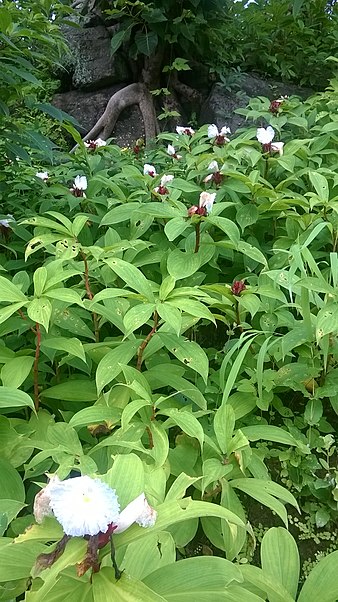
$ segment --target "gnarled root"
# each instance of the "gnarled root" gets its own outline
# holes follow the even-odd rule
[[[145,85],[141,83],[133,83],[116,92],[109,100],[104,112],[97,122],[84,138],[84,140],[95,139],[99,137],[105,140],[110,136],[114,128],[120,113],[126,108],[135,104],[139,106],[142,116],[144,124],[146,142],[155,137],[158,132],[158,126],[152,97]]]

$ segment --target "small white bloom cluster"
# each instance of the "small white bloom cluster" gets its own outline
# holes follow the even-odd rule
[[[86,195],[84,191],[86,190],[88,185],[86,176],[83,176],[77,175],[74,180],[74,184],[73,185],[71,189],[70,187],[70,192],[72,192],[74,196],[78,197],[82,197],[86,198]]]
[[[43,181],[47,181],[49,179],[49,175],[48,172],[44,171],[45,172],[36,172],[36,177],[37,177]]]
[[[152,177],[155,177],[157,174],[156,169],[153,165],[149,164],[145,163],[147,164],[144,164],[143,173],[144,175],[148,175]]]
[[[193,128],[186,126],[178,126],[176,127],[176,131],[179,135],[183,135],[184,134],[190,136],[194,135],[195,131],[194,132]]]
[[[135,522],[144,527],[153,526],[156,520],[157,512],[148,504],[144,492],[135,499],[121,512],[116,492],[98,478],[94,479],[88,476],[82,476],[60,481],[57,476],[52,476],[47,486],[36,495],[34,502],[34,517],[39,524],[45,516],[54,516],[61,525],[65,534],[71,536],[79,537],[96,535],[100,533],[106,533],[109,527],[113,524],[113,532],[118,533],[122,532]]]
[[[95,140],[89,140],[88,142],[84,142],[84,146],[90,150],[95,150],[100,147],[106,146],[106,141],[105,141],[100,138],[99,138]]]
[[[229,127],[225,126],[223,126],[219,132],[218,127],[214,124],[212,124],[208,126],[208,132],[207,134],[209,139],[211,139],[215,138],[217,143],[223,144],[230,141],[226,134],[228,134],[232,133]]]
[[[182,157],[182,156],[176,153],[176,150],[174,146],[170,144],[168,144],[167,151],[168,155],[171,156],[176,159],[181,159]]]
[[[13,215],[9,214],[8,213],[7,218],[0,220],[0,226],[4,227],[5,228],[9,228],[10,226],[11,221],[12,223],[15,222]]]

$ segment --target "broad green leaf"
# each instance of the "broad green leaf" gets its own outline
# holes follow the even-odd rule
[[[142,295],[150,302],[154,302],[154,296],[150,285],[148,281],[139,269],[132,264],[125,261],[121,259],[114,257],[105,261],[109,266],[118,276],[124,280],[129,287],[137,291]]]
[[[117,602],[166,602],[165,598],[157,594],[149,588],[141,581],[127,574],[122,574],[121,578],[116,582],[113,570],[105,566],[97,573],[93,575],[93,594],[94,602],[106,602],[109,600],[114,600]]]
[[[281,527],[269,529],[265,534],[262,540],[260,553],[263,572],[282,584],[292,597],[295,598],[297,593],[299,579],[300,563],[299,555],[297,545],[291,534],[285,529]],[[274,596],[270,595],[269,598],[271,602],[275,602]]]
[[[338,559],[338,551],[335,551],[320,560],[311,571],[304,584],[298,598],[298,602],[326,602],[336,602],[338,595],[337,565]]]
[[[27,406],[34,410],[34,404],[32,399],[26,392],[10,387],[4,386],[0,386],[0,408],[18,408]]]
[[[0,309],[0,324],[4,322],[8,319],[22,307],[23,307],[24,303],[25,302],[19,302],[15,303]]]
[[[173,335],[160,332],[158,335],[161,341],[174,356],[178,359],[186,366],[192,369],[201,375],[205,383],[207,382],[209,367],[207,355],[199,345],[193,341],[186,340],[182,337],[177,337]]]
[[[257,567],[250,565],[241,565],[241,570],[244,580],[257,588],[261,591],[265,592],[269,600],[273,600],[273,602],[295,602],[295,600],[283,586],[283,585],[274,578],[270,576]]]
[[[221,451],[223,454],[228,453],[228,448],[229,448],[235,425],[235,414],[233,409],[230,404],[222,404],[217,410],[214,417],[214,429],[217,441]]]
[[[33,299],[27,306],[27,312],[30,319],[39,324],[43,326],[48,333],[48,329],[52,311],[52,307],[50,301],[46,298],[42,297]]]
[[[233,243],[237,246],[240,240],[240,233],[238,228],[235,223],[227,218],[216,216],[211,215],[207,217],[207,221],[222,230],[228,237],[231,241]]]
[[[18,287],[5,277],[0,276],[0,302],[4,302],[17,303],[21,302],[23,304],[28,300],[26,296],[22,293],[19,287]]]
[[[18,471],[13,468],[9,462],[4,460],[0,458],[0,480],[1,484],[0,493],[0,500],[13,500],[22,503],[25,501],[25,491],[23,483]],[[6,581],[6,579],[1,579],[0,577],[0,581]],[[1,569],[1,562],[0,564],[0,571]]]
[[[41,392],[41,396],[52,399],[57,399],[67,401],[79,401],[88,402],[97,400],[97,393],[94,381],[74,379],[75,380],[69,380],[44,390]]]
[[[311,399],[307,402],[304,413],[304,418],[305,422],[311,426],[318,424],[318,423],[322,417],[323,413],[323,405],[320,399]]]
[[[328,182],[325,176],[324,176],[318,172],[313,171],[309,171],[309,176],[311,183],[315,189],[318,196],[321,200],[327,202],[329,199],[329,187]]]
[[[47,270],[45,267],[40,267],[34,272],[33,276],[34,288],[34,294],[36,297],[40,297],[43,293],[47,280],[48,275]]]
[[[153,54],[157,46],[158,42],[158,38],[157,33],[153,30],[148,30],[144,31],[140,30],[135,33],[135,43],[137,48],[140,53],[145,55],[149,57]]]
[[[163,319],[174,331],[177,337],[179,335],[181,330],[182,322],[182,317],[181,312],[177,308],[172,306],[167,302],[163,302],[158,304],[157,302],[156,309],[161,319]]]
[[[138,495],[144,491],[145,484],[144,467],[141,459],[135,453],[130,453],[126,455],[117,455],[114,460],[112,468],[108,470],[107,474],[101,477],[103,481],[107,483],[111,488],[116,489],[121,508],[122,509],[126,507],[128,503],[135,499]]]
[[[177,280],[183,279],[188,277],[192,275],[199,269],[200,265],[200,258],[198,254],[194,254],[189,252],[183,252],[178,249],[176,249],[169,254],[167,262],[167,268],[170,275]]]
[[[256,247],[246,242],[241,240],[239,244],[238,245],[238,250],[246,256],[253,260],[266,266],[267,266],[267,261],[262,252]]]
[[[299,444],[294,437],[287,431],[279,427],[272,426],[268,425],[251,425],[253,426],[244,427],[241,429],[244,435],[251,441],[256,441],[260,439],[271,441],[288,445],[296,446]]]
[[[86,362],[85,354],[82,342],[76,338],[60,337],[55,338],[51,337],[43,337],[41,346],[50,349],[64,351],[69,354],[79,358],[83,361]]]
[[[97,405],[97,406],[88,407],[81,410],[74,415],[69,422],[69,425],[75,428],[80,427],[87,426],[96,423],[100,423],[105,422],[108,424],[113,426],[119,422],[121,413],[118,409],[106,407],[106,406]]]
[[[169,532],[155,533],[151,533],[142,541],[142,553],[140,553],[140,547],[137,542],[128,546],[121,565],[121,569],[125,570],[126,574],[138,579],[142,579],[156,570],[164,566],[174,563],[176,560],[176,549],[175,542],[172,536]]]
[[[258,211],[256,206],[252,204],[247,204],[241,206],[237,211],[236,215],[236,219],[241,228],[242,232],[247,227],[257,222],[259,216]]]
[[[2,582],[11,581],[24,578],[28,579],[31,574],[32,568],[39,554],[46,551],[46,546],[37,542],[27,541],[29,542],[15,543],[10,543],[7,545],[0,548],[0,581]]]
[[[188,558],[159,569],[149,575],[144,579],[144,583],[163,597],[163,599],[173,602],[196,602],[197,600],[203,602],[211,602],[211,600],[219,602],[227,600],[226,595],[227,587],[232,584],[239,584],[243,580],[239,566],[238,566],[223,558],[208,556],[201,556],[194,558]]]
[[[190,225],[188,221],[182,217],[176,217],[169,220],[164,227],[164,231],[169,241],[173,241],[185,231]]]
[[[52,289],[45,291],[45,296],[52,299],[56,299],[71,304],[75,304],[83,306],[82,298],[78,292],[72,289],[62,288]]]
[[[204,434],[203,427],[195,416],[190,412],[186,410],[180,410],[173,408],[165,411],[166,415],[188,435],[191,437],[195,437],[199,442],[202,450],[204,441]]]
[[[142,304],[139,304],[135,306],[128,310],[123,319],[123,321],[125,328],[125,337],[129,337],[133,332],[148,322],[152,315],[155,309],[155,304],[146,303]]]
[[[241,491],[252,497],[278,514],[286,526],[288,525],[287,513],[285,507],[279,500],[282,500],[282,502],[289,503],[298,509],[297,503],[293,495],[288,490],[274,482],[261,479],[249,478],[245,478],[241,479],[235,479],[230,482],[232,487]]]
[[[111,52],[112,56],[116,52],[123,42],[127,32],[126,30],[120,30],[112,36],[111,41]]]
[[[13,388],[19,388],[29,375],[32,369],[34,361],[34,358],[29,356],[22,356],[20,357],[16,357],[6,363],[3,367],[1,371],[1,376],[2,384],[6,387]]]
[[[102,391],[102,389],[119,375],[122,369],[121,365],[128,365],[129,361],[133,358],[140,344],[138,341],[126,341],[121,343],[114,349],[108,352],[102,359],[98,365],[96,373],[96,382],[98,394]]]

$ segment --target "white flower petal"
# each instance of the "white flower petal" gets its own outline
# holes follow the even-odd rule
[[[143,170],[144,175],[150,175],[153,177],[157,175],[156,172],[156,170],[154,166],[150,164],[145,164]]]
[[[204,207],[207,211],[207,213],[210,213],[212,209],[213,205],[215,201],[216,193],[201,192],[199,202],[199,207]]]
[[[168,144],[167,151],[167,153],[171,156],[176,155],[176,151],[174,146],[170,144]]]
[[[164,174],[161,179],[161,186],[164,186],[175,178],[174,177],[173,175],[166,175]]]
[[[36,172],[36,177],[40,178],[40,179],[45,181],[46,180],[49,178],[48,172],[44,171],[46,172]]]
[[[117,527],[114,531],[114,533],[120,533],[124,531],[136,521],[142,527],[154,526],[156,520],[157,512],[151,507],[147,501],[144,492],[138,496],[138,497],[128,504],[124,510],[120,514],[117,523]]]
[[[98,148],[99,147],[106,146],[106,141],[105,141],[100,138],[99,138],[95,140],[95,142]]]
[[[271,144],[271,150],[277,152],[281,155],[283,155],[283,151],[284,143],[282,142],[274,142],[272,143]]]
[[[274,129],[270,126],[266,127],[268,128],[257,128],[257,132],[256,136],[258,141],[262,144],[270,144],[273,139],[275,135],[275,133]]]
[[[214,160],[209,164],[208,169],[210,171],[216,172],[219,171],[219,167],[217,161]]]
[[[208,138],[213,138],[219,135],[218,129],[216,125],[214,124],[208,126],[208,130],[207,132]]]
[[[204,183],[207,183],[213,179],[213,174],[210,174],[206,176],[203,180]]]
[[[196,132],[190,127],[186,126],[177,126],[176,128],[176,132],[181,135],[183,134],[192,135]]]
[[[74,187],[80,190],[86,190],[87,188],[87,180],[86,176],[79,176],[79,175],[75,177],[74,183]]]
[[[223,126],[220,131],[220,135],[225,136],[227,135],[225,134],[231,134],[231,129],[227,126]]]
[[[61,524],[66,535],[75,536],[95,535],[101,532],[105,533],[111,523],[116,524],[119,514],[119,505],[115,490],[112,490],[109,486],[98,479],[93,479],[87,476],[68,479],[51,485],[48,492],[50,499],[50,506],[57,520]]]

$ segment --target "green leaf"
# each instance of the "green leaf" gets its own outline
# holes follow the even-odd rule
[[[23,391],[10,387],[4,386],[0,386],[0,408],[8,408],[23,407],[27,406],[34,410],[34,404],[31,398],[28,394]]]
[[[328,202],[329,198],[329,187],[328,182],[325,176],[324,176],[318,172],[313,171],[309,171],[309,176],[311,183],[315,189],[318,196],[322,201]]]
[[[129,337],[132,332],[133,332],[148,322],[153,313],[155,309],[155,304],[144,303],[135,306],[128,310],[123,319],[125,330],[125,337]]]
[[[258,211],[255,205],[251,204],[243,205],[237,210],[236,219],[241,228],[242,232],[247,227],[257,222],[259,216]]]
[[[0,302],[11,302],[9,303],[21,302],[23,304],[28,300],[26,296],[22,293],[19,287],[18,287],[5,277],[0,276]]]
[[[320,399],[311,399],[307,402],[304,413],[304,418],[305,422],[311,426],[318,424],[318,423],[322,417],[323,413],[323,405]]]
[[[112,568],[105,567],[93,576],[93,594],[94,602],[106,602],[109,600],[114,600],[117,602],[166,602],[164,598],[153,591],[142,582],[129,575],[122,575],[121,579],[116,582]]]
[[[235,414],[233,409],[230,404],[222,404],[217,410],[214,417],[214,429],[218,445],[220,449],[223,454],[228,453],[228,449],[231,441],[235,425]]]
[[[338,597],[338,584],[337,575],[338,551],[334,551],[326,557],[321,559],[319,563],[312,569],[303,586],[298,598],[298,602],[319,602],[335,602]]]
[[[195,184],[191,182],[186,181],[185,179],[177,178],[175,177],[170,183],[171,188],[180,190],[181,191],[187,193],[193,193],[197,192],[199,193],[201,192],[201,188]]]
[[[114,425],[119,422],[121,413],[118,409],[101,406],[97,405],[97,406],[88,407],[81,410],[74,415],[69,422],[69,425],[73,427],[81,427],[90,425],[95,423],[99,423],[106,422],[110,425]]]
[[[126,35],[127,31],[125,30],[121,30],[112,36],[111,41],[111,51],[112,55],[116,53],[116,52],[122,44]]]
[[[169,241],[173,241],[185,231],[190,225],[188,221],[182,217],[176,217],[169,220],[164,227],[164,231]]]
[[[300,565],[299,555],[297,545],[291,534],[285,529],[281,527],[269,529],[265,534],[262,540],[260,553],[263,572],[282,584],[292,597],[296,598],[298,588]],[[270,602],[277,602],[271,594],[269,597]]]
[[[180,311],[176,307],[172,307],[169,303],[165,302],[156,304],[156,309],[161,319],[163,319],[174,331],[177,337],[179,335],[181,330],[182,324],[182,316]]]
[[[25,489],[21,478],[17,470],[15,470],[9,462],[0,458],[0,481],[1,479],[0,498],[2,500],[12,500],[24,503],[25,499]],[[0,579],[0,581],[5,581],[8,579]]]
[[[19,302],[0,309],[0,324],[7,321],[10,317],[20,309],[24,304],[24,302]]]
[[[170,275],[177,280],[181,279],[186,278],[192,275],[199,269],[201,261],[199,254],[194,254],[190,252],[183,252],[178,249],[173,250],[175,251],[170,252],[167,262],[167,268]]]
[[[195,437],[199,442],[202,450],[204,441],[204,433],[203,428],[198,420],[191,412],[184,409],[180,410],[174,408],[163,411],[176,425],[178,425],[181,429],[181,430],[191,437]],[[161,410],[158,411],[161,413]]]
[[[50,349],[64,351],[69,354],[79,358],[86,363],[86,358],[82,342],[79,339],[75,338],[60,337],[56,338],[50,337],[44,337],[41,346]]]
[[[242,578],[240,568],[228,560],[214,556],[201,556],[194,558],[188,558],[159,569],[149,575],[143,580],[145,584],[162,596],[164,600],[170,600],[170,602],[209,602],[212,600],[216,602],[227,601],[227,590],[229,585],[242,583]]]
[[[126,282],[129,287],[135,290],[145,297],[149,302],[154,302],[154,296],[150,285],[148,281],[139,269],[132,264],[125,261],[121,259],[114,257],[105,261],[113,271],[121,278]]]
[[[34,272],[33,276],[34,288],[34,295],[39,298],[42,294],[44,290],[47,280],[47,269],[44,267],[40,267]]]
[[[88,402],[97,400],[97,393],[94,381],[88,380],[68,380],[65,382],[54,386],[41,392],[41,396],[46,398],[57,399],[67,401],[79,401]]]
[[[153,54],[157,46],[158,42],[158,37],[155,31],[149,30],[151,31],[144,32],[140,31],[136,32],[135,37],[135,43],[139,52],[149,57]]]
[[[34,299],[27,305],[27,313],[31,320],[39,324],[44,326],[45,330],[48,332],[49,323],[52,311],[52,307],[50,302],[47,298],[43,297]]]
[[[241,429],[243,433],[249,441],[256,441],[260,439],[265,440],[271,441],[288,445],[296,446],[299,444],[294,437],[288,432],[282,428],[268,425],[251,425],[253,426],[244,427]]]
[[[142,492],[144,491],[145,485],[145,481],[144,466],[141,459],[135,453],[130,453],[126,455],[117,455],[114,460],[112,468],[108,470],[107,474],[102,477],[102,480],[108,484],[112,488],[116,490],[121,507],[123,509]]]
[[[136,341],[126,341],[121,343],[114,349],[108,352],[102,359],[98,365],[96,373],[96,384],[98,393],[101,393],[102,389],[119,375],[122,369],[121,365],[128,364],[135,354],[140,343]]]
[[[223,217],[216,216],[210,215],[205,220],[222,230],[235,245],[237,246],[240,240],[240,233],[238,228],[235,223],[228,219]]]
[[[238,251],[249,257],[251,259],[266,266],[267,266],[267,261],[262,252],[256,247],[244,241],[240,241],[238,245]]]
[[[260,591],[267,593],[266,594],[263,599],[266,600],[266,596],[274,602],[295,602],[295,600],[283,586],[282,584],[263,572],[260,568],[250,565],[241,565],[241,571],[245,581],[254,586]]]
[[[251,478],[244,478],[240,479],[235,479],[231,481],[231,486],[249,495],[278,514],[287,527],[288,522],[286,509],[279,499],[292,505],[298,509],[297,503],[293,495],[288,490],[274,482],[261,479]]]
[[[157,335],[170,352],[186,366],[192,369],[202,376],[205,383],[207,383],[209,368],[209,364],[207,356],[203,349],[195,342],[187,340],[182,337],[177,337],[173,335],[160,332]]]
[[[2,384],[7,387],[15,389],[19,388],[29,375],[31,371],[34,362],[34,358],[29,356],[19,356],[21,357],[16,357],[6,363],[3,367],[1,371],[1,376]]]
[[[29,542],[15,543],[10,543],[7,545],[0,548],[0,581],[3,582],[11,581],[19,579],[28,579],[31,574],[32,568],[39,554],[46,551],[46,546],[37,542],[27,541]]]

